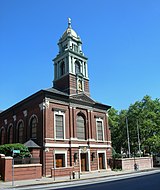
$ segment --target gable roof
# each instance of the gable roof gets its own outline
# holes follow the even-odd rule
[[[55,98],[60,100],[60,99],[69,103],[69,102],[72,103],[84,105],[88,106],[92,106],[92,107],[100,109],[107,110],[111,108],[111,106],[100,103],[94,100],[89,96],[87,94],[83,93],[72,95],[68,95],[68,94],[58,90],[52,87],[53,88],[50,88],[42,91],[49,93],[50,98]],[[47,94],[46,95],[47,97]]]
[[[64,102],[76,104],[81,105],[90,106],[94,108],[100,109],[107,110],[111,108],[111,106],[100,103],[94,100],[90,97],[84,93],[72,95],[68,95],[68,94],[58,90],[52,87],[47,89],[41,90],[24,99],[12,106],[7,109],[0,112],[0,117],[2,117],[8,112],[9,112],[14,109],[18,107],[24,105],[22,104],[26,103],[31,100],[40,96],[43,96],[40,98],[48,97],[52,99],[52,98],[56,100],[64,101]]]
[[[40,146],[38,146],[35,142],[30,139],[31,140],[29,140],[25,143],[23,144],[29,148],[40,148]]]
[[[83,93],[79,94],[70,96],[70,99],[73,99],[85,102],[93,104],[97,103],[91,98],[87,95]]]
[[[58,90],[52,87],[47,89],[46,89],[43,91],[50,92],[56,94],[67,96],[68,96],[68,94]]]
[[[95,108],[107,110],[111,108],[111,106],[100,103],[94,100],[90,97],[84,93],[79,94],[70,96],[70,100],[71,102],[83,104],[90,105]]]

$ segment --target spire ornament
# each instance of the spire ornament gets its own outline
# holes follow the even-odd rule
[[[71,18],[68,18],[68,28],[71,28]]]

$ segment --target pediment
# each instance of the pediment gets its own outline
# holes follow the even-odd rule
[[[83,93],[81,94],[79,94],[70,96],[70,99],[73,99],[85,102],[93,104],[95,104],[95,101],[91,98],[85,94]]]

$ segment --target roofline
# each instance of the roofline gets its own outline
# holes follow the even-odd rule
[[[96,101],[95,106],[102,109],[108,110],[112,107],[109,105],[104,104],[100,103],[97,103]]]
[[[42,89],[24,99],[10,107],[5,110],[1,112],[0,111],[0,116],[2,116],[8,112],[25,103],[36,97],[41,94],[42,96],[43,94],[45,98],[46,97],[50,96],[50,98],[54,98],[60,100],[65,101],[69,103],[75,103],[80,105],[84,105],[99,109],[106,110],[106,111],[110,109],[111,107],[111,106],[96,102],[92,103],[86,101],[75,99],[70,99],[70,96],[66,94],[67,95],[63,94],[60,94],[55,92],[51,92],[46,90],[42,90]]]
[[[68,53],[68,52],[81,57],[82,58],[86,60],[88,60],[88,58],[81,54],[75,52],[69,49],[67,50],[61,54],[59,54],[52,60],[53,62],[57,60],[55,59],[57,59],[61,56],[67,53]]]
[[[4,115],[5,114],[11,110],[27,102],[28,101],[29,101],[40,94],[43,94],[44,93],[43,90],[41,90],[37,91],[37,92],[33,94],[18,102],[5,110],[1,112],[0,111],[0,116]]]

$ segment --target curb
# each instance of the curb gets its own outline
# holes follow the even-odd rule
[[[1,189],[8,189],[26,187],[41,185],[54,184],[71,182],[75,181],[79,181],[91,179],[95,179],[95,176],[93,177],[92,175],[91,177],[87,176],[86,178],[74,179],[68,180],[70,179],[66,180],[61,180],[57,181],[45,182],[36,183],[23,185],[17,185],[8,187],[4,187]],[[136,171],[127,172],[114,174],[107,175],[97,176],[96,178],[102,178],[106,177],[108,178],[116,176],[121,176],[129,174],[138,173],[153,171],[158,170],[160,171],[160,169],[159,168],[156,168],[152,169],[148,169]]]

